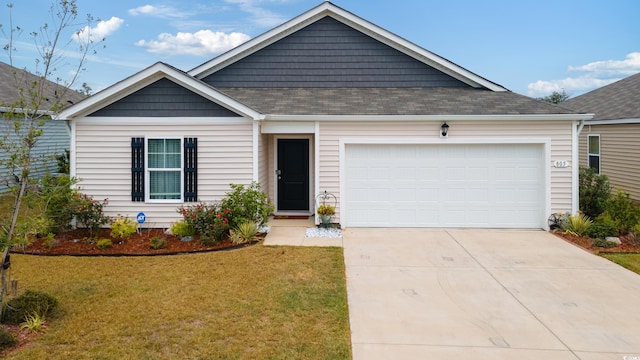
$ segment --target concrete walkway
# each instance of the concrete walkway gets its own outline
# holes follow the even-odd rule
[[[269,246],[332,246],[343,247],[343,238],[325,238],[305,237],[306,229],[315,226],[312,219],[307,220],[291,219],[272,219],[267,223],[271,228],[264,241],[264,245]]]
[[[353,360],[396,359],[600,359],[625,360],[640,359],[640,277],[604,259],[588,253],[544,231],[384,229],[348,229],[343,232]]]

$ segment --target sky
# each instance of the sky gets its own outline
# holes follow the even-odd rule
[[[573,97],[640,72],[640,0],[630,0],[334,0],[334,4],[405,39],[514,92],[533,97],[543,97],[555,91],[564,91]],[[89,28],[93,42],[103,39],[87,59],[86,67],[72,87],[77,90],[85,82],[95,93],[159,61],[187,71],[260,34],[320,4],[319,0],[77,0],[78,14],[73,30],[63,35],[63,59],[71,64],[77,62],[75,48],[86,41],[86,36],[73,34],[86,25],[86,14],[95,19]],[[54,25],[54,19],[49,11],[54,0],[0,0],[0,39],[3,46],[8,43],[9,28],[19,26],[23,31],[14,38],[13,65],[35,72],[37,53],[30,33],[38,31],[43,24]],[[73,70],[59,62],[57,77],[67,80],[72,78]],[[0,61],[9,62],[7,51],[0,53]]]

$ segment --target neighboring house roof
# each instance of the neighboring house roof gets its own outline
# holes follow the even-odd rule
[[[640,73],[638,73],[608,85],[568,100],[561,105],[580,112],[594,113],[595,115],[591,121],[614,120],[626,120],[640,122]]]
[[[18,89],[17,84],[21,85],[27,91],[33,84],[41,81],[40,77],[25,70],[16,68],[6,63],[0,62],[0,110],[10,108],[15,108],[14,104],[18,102],[23,96]],[[65,106],[72,105],[83,100],[86,96],[78,92],[47,80],[42,92],[45,98],[39,109],[34,110],[47,111],[59,100],[65,103]],[[31,99],[25,99],[28,103]]]

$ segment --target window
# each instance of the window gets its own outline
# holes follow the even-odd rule
[[[148,200],[180,200],[182,197],[182,140],[178,138],[152,139],[147,140],[147,165],[149,190],[148,195]]]
[[[588,135],[588,166],[595,169],[598,174],[600,174],[600,135]]]
[[[155,202],[178,202],[182,200],[186,202],[197,202],[197,166],[198,162],[197,153],[197,138],[155,138],[133,137],[131,141],[131,202],[138,202],[150,201]]]

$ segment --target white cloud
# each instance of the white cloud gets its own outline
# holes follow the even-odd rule
[[[145,5],[133,9],[129,9],[128,12],[131,16],[145,15],[162,18],[182,18],[188,16],[188,14],[180,11],[172,7],[166,6]]]
[[[536,97],[546,96],[555,91],[559,92],[566,91],[568,94],[573,96],[577,92],[583,93],[582,92],[604,86],[621,79],[621,78],[600,79],[586,76],[582,77],[572,78],[570,77],[559,80],[546,81],[540,80],[534,83],[530,83],[528,86],[528,95]]]
[[[558,80],[539,80],[528,85],[528,96],[545,96],[550,94],[554,91],[565,91],[572,96],[604,86],[636,73],[640,72],[640,52],[632,52],[626,56],[624,60],[609,60],[592,62],[584,65],[567,67],[569,72],[580,72],[584,74],[574,77],[568,77]]]
[[[210,30],[201,30],[194,33],[179,32],[175,35],[164,33],[158,35],[158,39],[149,41],[141,40],[135,43],[138,46],[145,47],[148,51],[153,53],[176,54],[188,54],[192,55],[203,56],[220,53],[235,47],[249,40],[250,36],[242,33],[234,32],[229,34],[221,32],[214,32]]]
[[[640,52],[634,52],[629,54],[628,54],[624,60],[610,60],[593,62],[580,66],[569,66],[569,71],[587,72],[606,75],[631,75],[640,71]]]
[[[287,2],[284,0],[269,1],[261,0],[225,0],[227,3],[240,5],[239,6],[241,10],[252,15],[251,21],[255,24],[264,27],[273,27],[286,21],[289,18],[278,14],[257,5],[266,2]]]
[[[97,23],[95,27],[91,28],[88,26],[86,26],[78,32],[74,33],[72,37],[74,41],[87,44],[90,41],[99,41],[119,29],[124,22],[124,20],[117,17],[113,17],[106,21],[101,21]]]

